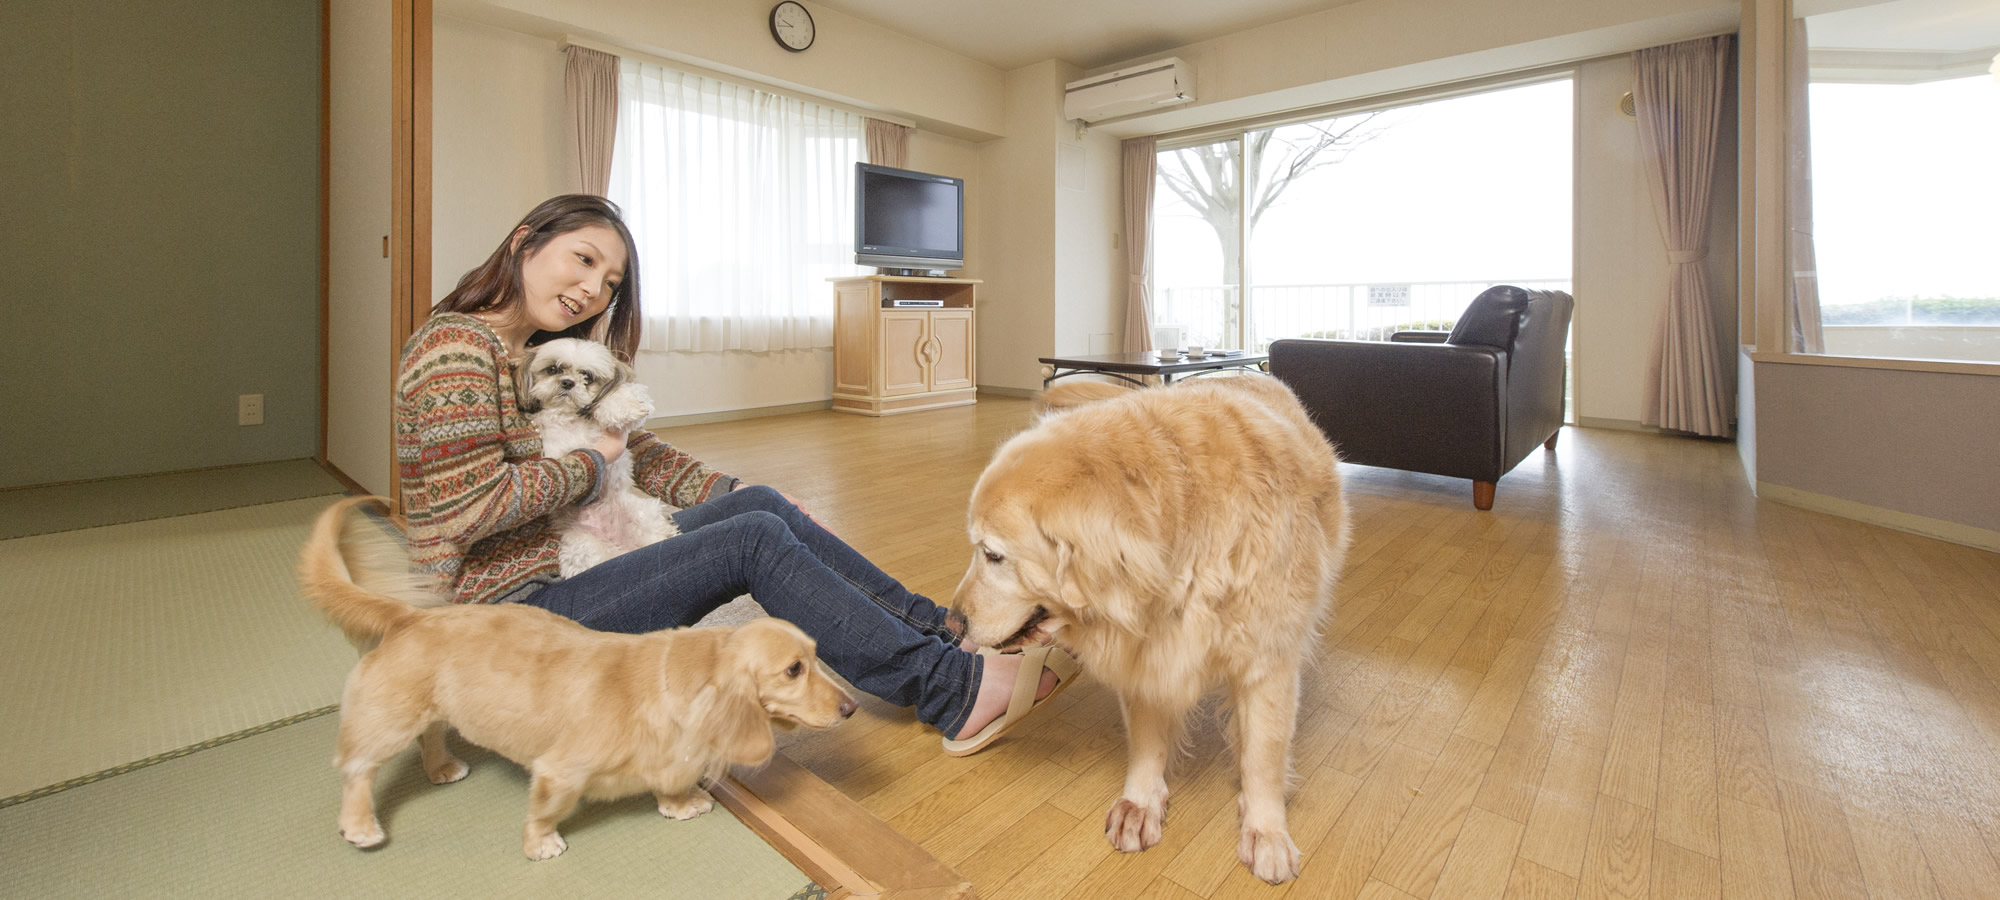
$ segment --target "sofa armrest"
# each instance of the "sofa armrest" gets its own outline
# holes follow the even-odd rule
[[[1425,331],[1411,330],[1409,331],[1398,331],[1391,334],[1389,338],[1390,342],[1431,343],[1445,343],[1449,336],[1449,331]]]
[[[1497,348],[1473,345],[1284,339],[1270,345],[1270,372],[1290,386],[1347,462],[1495,482],[1502,472],[1502,443],[1506,422],[1507,353]]]

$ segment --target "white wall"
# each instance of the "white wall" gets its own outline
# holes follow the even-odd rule
[[[803,54],[785,51],[769,35],[767,19],[772,3],[761,0],[521,0],[439,0],[438,11],[548,37],[572,34],[775,84],[916,120],[926,130],[979,141],[1001,134],[1002,74],[992,67],[812,1],[808,3],[818,32],[813,46]]]
[[[387,495],[392,484],[390,416],[391,381],[391,263],[381,250],[390,225],[391,21],[389,4],[378,0],[329,0],[329,121],[330,129],[328,343],[327,460],[371,492]]]
[[[576,190],[572,143],[567,137],[564,109],[564,58],[554,41],[445,15],[435,15],[433,30],[433,272],[431,296],[422,299],[426,305],[444,297],[466,271],[482,263],[531,208],[552,196]]]
[[[1122,348],[1123,317],[1126,295],[1125,253],[1122,242],[1123,216],[1122,159],[1119,139],[1090,129],[1079,139],[1070,127],[1059,126],[1056,180],[1056,232],[1055,333],[1052,351],[1064,355],[1119,352]]]
[[[433,302],[449,291],[465,271],[481,262],[528,209],[547,197],[575,189],[573,148],[566,138],[562,55],[555,39],[441,13],[434,25],[434,239]],[[826,402],[831,396],[831,349],[768,352],[684,353],[642,352],[636,363],[639,377],[653,389],[658,418]],[[967,178],[967,277],[982,278],[981,213],[985,192],[979,173],[978,144],[921,129],[912,135],[908,165],[916,169]],[[988,300],[987,286],[981,285],[981,302]]]
[[[2000,376],[1795,364],[1759,363],[1755,373],[1757,428],[1755,477],[1760,484],[1781,486],[1872,507],[2000,534],[2000,483],[1993,478],[1995,445],[2000,445]]]
[[[1054,350],[1056,296],[1055,173],[1057,137],[1063,127],[1059,110],[1050,113],[1050,102],[1059,102],[1062,84],[1078,70],[1056,61],[1046,61],[1006,74],[1004,127],[1009,135],[981,146],[980,179],[992,187],[981,215],[986,254],[978,324],[978,383],[983,386],[1016,389],[1039,388],[1038,359]]]

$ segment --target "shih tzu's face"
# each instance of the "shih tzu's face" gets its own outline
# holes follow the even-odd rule
[[[534,348],[528,367],[522,378],[523,407],[525,412],[534,413],[544,408],[567,409],[586,414],[600,398],[630,377],[630,370],[602,344],[574,338],[561,338],[549,341]]]

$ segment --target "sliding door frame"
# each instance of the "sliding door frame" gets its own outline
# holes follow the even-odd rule
[[[392,0],[392,96],[390,260],[391,386],[395,385],[402,347],[428,316],[431,304],[432,234],[433,0]],[[390,454],[391,501],[398,514],[402,508],[392,422]]]

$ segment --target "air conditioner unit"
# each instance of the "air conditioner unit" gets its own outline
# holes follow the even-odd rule
[[[1065,87],[1063,113],[1065,118],[1090,122],[1149,111],[1195,100],[1193,68],[1178,58],[1165,58],[1124,68],[1068,83]]]

